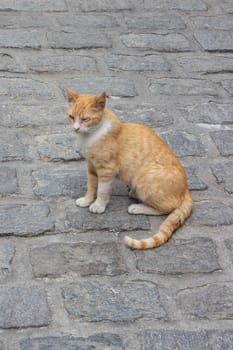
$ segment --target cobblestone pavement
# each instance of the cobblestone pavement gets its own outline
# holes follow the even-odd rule
[[[0,7],[0,271],[0,350],[91,350],[131,350],[180,349],[184,350],[233,349],[233,204],[232,200],[233,186],[233,5],[232,0],[84,0],[0,0]],[[75,199],[84,193],[86,180],[85,163],[77,151],[75,137],[67,125],[64,86],[83,92],[101,93],[105,89],[109,95],[108,104],[122,120],[143,123],[155,129],[176,153],[186,167],[195,205],[192,216],[164,247],[144,252],[128,250],[121,240],[126,232],[133,237],[146,237],[155,232],[163,219],[127,215],[127,206],[129,201],[125,187],[117,182],[114,186],[113,197],[104,215],[90,214],[87,209],[75,207]]]

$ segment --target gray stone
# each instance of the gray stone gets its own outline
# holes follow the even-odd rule
[[[168,350],[172,349],[181,350],[209,350],[210,348],[209,338],[206,331],[194,331],[172,330],[145,330],[141,335],[141,339],[143,345],[142,350]]]
[[[157,9],[165,10],[167,11],[168,9],[172,10],[193,11],[207,11],[208,8],[206,3],[204,2],[206,1],[198,0],[152,0],[154,1],[149,0],[145,0],[143,5],[147,8],[152,9],[150,8]]]
[[[55,54],[51,55],[47,52],[41,54],[26,56],[24,58],[24,62],[29,70],[36,72],[54,72],[77,71],[94,71],[96,68],[96,62],[93,58],[71,53],[69,55],[65,54]]]
[[[196,170],[195,167],[191,166],[189,166],[185,168],[188,180],[189,189],[192,190],[205,190],[208,188],[207,184],[202,181],[196,174]]]
[[[160,134],[161,137],[170,148],[174,151],[176,155],[181,157],[190,156],[203,156],[206,152],[206,151],[199,138],[198,138],[192,134],[188,134],[188,133],[175,130],[173,131],[166,132]]]
[[[16,104],[10,103],[12,104],[0,104],[0,115],[1,113],[0,124],[1,126],[10,127],[14,126],[16,128],[31,127],[46,126],[50,126],[54,127],[60,125],[67,124],[66,110],[65,105],[53,104],[48,104],[44,103],[40,105],[32,104],[34,105]]]
[[[179,292],[177,298],[178,303],[181,310],[184,315],[190,319],[199,319],[218,320],[222,320],[233,319],[233,301],[232,297],[233,293],[233,284],[230,282],[226,282],[224,283],[219,283],[207,284],[203,286],[191,288],[186,289]]]
[[[53,229],[54,225],[50,217],[50,210],[48,206],[44,204],[31,204],[30,205],[22,204],[10,204],[0,205],[0,236],[7,235],[23,236],[24,235],[32,236],[47,232]]]
[[[0,328],[6,329],[13,328],[19,328],[36,327],[45,326],[49,325],[50,321],[50,313],[46,299],[45,293],[43,289],[36,287],[31,286],[30,288],[16,287],[0,287]]]
[[[85,33],[81,34],[77,34],[77,32],[70,32],[72,33],[56,31],[52,31],[47,34],[48,43],[49,47],[54,48],[72,49],[105,48],[109,48],[112,46],[112,42],[111,38],[103,33],[99,34],[87,34]]]
[[[188,121],[197,124],[195,123],[214,124],[222,124],[220,125],[228,124],[232,124],[233,122],[233,105],[231,104],[220,103],[210,102],[206,103],[205,101],[205,103],[193,104],[182,108],[182,112],[184,113],[185,117]]]
[[[91,11],[95,12],[114,11],[130,10],[134,9],[134,2],[131,0],[117,0],[113,1],[109,0],[86,0],[85,2],[81,1],[80,4],[82,11],[87,12]]]
[[[217,30],[233,30],[233,25],[232,16],[223,15],[220,15],[216,16],[203,16],[205,17],[199,16],[192,17],[192,20],[194,24],[197,29]]]
[[[105,333],[97,334],[99,333],[93,335],[86,338],[82,337],[64,336],[52,336],[37,338],[28,338],[22,341],[20,345],[20,350],[37,350],[41,349],[58,350],[101,350],[105,349],[105,350],[109,349],[114,350],[122,350],[124,349],[121,338],[117,334]]]
[[[78,147],[77,138],[74,134],[58,134],[38,136],[36,137],[37,149],[40,159],[56,161],[61,160],[78,160],[82,158],[82,157],[78,151]]]
[[[0,19],[1,27],[8,28],[13,28],[18,29],[19,27],[26,28],[43,28],[47,27],[52,23],[46,17],[38,16],[34,14],[29,12],[28,14],[22,13],[20,15],[16,15],[10,14],[5,12],[4,14],[0,14]]]
[[[164,246],[156,249],[156,255],[153,250],[145,252],[136,253],[137,258],[136,263],[137,269],[144,272],[154,273],[169,274],[201,273],[209,273],[221,269],[218,260],[215,243],[211,239],[199,237],[201,238],[185,239],[173,239]]]
[[[232,194],[233,192],[233,175],[232,177],[233,171],[233,162],[231,161],[230,161],[226,163],[217,163],[211,166],[211,170],[216,179],[217,183],[220,184],[224,184],[224,190],[230,194]]]
[[[26,0],[22,1],[8,0],[1,0],[0,9],[4,11],[10,10],[15,11],[64,11],[67,9],[64,0],[56,0],[56,3],[52,0]]]
[[[113,70],[134,71],[168,71],[172,68],[166,59],[160,56],[156,55],[140,56],[118,55],[110,55],[109,57],[108,55],[106,61],[109,68]]]
[[[233,206],[225,204],[219,201],[215,201],[211,200],[213,201],[207,201],[199,202],[195,203],[192,215],[191,216],[187,222],[188,224],[192,224],[200,226],[200,225],[213,227],[221,225],[229,225],[233,224]]]
[[[104,214],[94,214],[89,212],[88,208],[81,208],[77,207],[75,211],[67,211],[66,216],[66,220],[65,222],[68,229],[72,228],[80,232],[85,232],[89,230],[93,230],[98,231],[98,230],[117,231],[147,230],[150,230],[150,225],[149,220],[146,216],[142,215],[131,215],[127,213],[127,207],[130,203],[127,198],[117,197],[112,196],[109,204]],[[147,232],[148,236],[151,234]]]
[[[4,53],[0,53],[0,71],[17,71],[17,65],[14,58],[10,54]],[[1,17],[0,20],[1,22]]]
[[[194,31],[194,35],[197,41],[198,41],[205,51],[213,51],[228,52],[233,51],[233,32],[227,31],[214,31],[204,30]]]
[[[34,277],[56,277],[73,272],[80,274],[81,276],[98,275],[114,276],[126,273],[126,267],[123,260],[116,243],[98,243],[88,243],[66,244],[62,243],[52,244],[42,247],[38,247],[31,250],[30,255],[30,260],[32,265]]]
[[[21,160],[27,158],[27,154],[25,145],[23,144],[21,139],[17,133],[8,130],[4,130],[2,127],[0,134],[0,161]]]
[[[220,131],[210,132],[211,137],[217,148],[219,152],[222,156],[229,156],[233,155],[233,130],[224,130]]]
[[[132,16],[134,17],[126,17],[126,23],[129,29],[138,30],[147,30],[151,32],[149,33],[158,32],[167,33],[171,30],[179,30],[187,28],[184,22],[181,17],[175,16],[153,16],[155,15],[148,17],[150,16],[144,17],[145,16],[138,17]]]
[[[10,29],[6,29],[4,30],[0,30],[0,47],[7,48],[32,48],[37,49],[41,47],[41,39],[37,31],[33,30],[28,31],[28,30],[19,29],[15,30]]]
[[[13,97],[16,97],[21,96],[19,97],[28,96],[39,97],[43,99],[49,99],[53,97],[55,97],[55,90],[53,86],[49,86],[46,83],[32,79],[28,78],[18,78],[20,77],[14,78],[16,77],[6,78],[2,77],[1,79],[0,77],[0,95],[9,95]]]
[[[18,190],[17,173],[15,168],[14,167],[4,166],[0,166],[0,194],[12,194],[17,192]]]
[[[102,91],[106,91],[108,95],[115,96],[129,97],[133,97],[137,95],[137,92],[133,82],[129,79],[114,77],[94,77],[90,78],[80,78],[63,80],[60,85],[62,89],[68,87],[80,93],[91,93],[98,94],[102,92]]]
[[[187,72],[208,73],[226,73],[233,72],[233,58],[231,57],[215,56],[208,57],[210,56],[202,56],[202,58],[199,54],[199,56],[194,56],[180,57],[176,58],[177,61],[180,66],[181,67]]]
[[[129,48],[135,48],[142,49],[146,50],[151,49],[158,51],[171,52],[177,52],[190,51],[191,47],[189,41],[181,34],[169,34],[165,35],[147,34],[126,34],[121,36],[121,39],[124,45]]]
[[[157,285],[153,283],[145,281],[130,281],[112,280],[108,282],[97,281],[83,282],[76,283],[64,288],[62,292],[67,312],[74,317],[81,318],[88,321],[113,321],[111,322],[134,321],[140,319],[154,320],[167,318],[166,311],[161,303]],[[85,304],[82,303],[85,297]]]
[[[233,239],[229,238],[231,239],[226,239],[224,242],[226,247],[228,251],[228,253],[230,257],[232,263],[233,265]]]
[[[57,21],[60,25],[69,27],[71,26],[72,28],[76,27],[81,30],[86,30],[91,28],[94,29],[114,28],[119,26],[119,24],[115,16],[105,15],[73,15],[69,14],[60,16],[56,18]]]
[[[227,91],[230,96],[233,96],[233,80],[231,79],[229,79],[222,82],[222,84],[223,88]]]
[[[231,0],[223,0],[225,1],[221,2],[220,6],[223,11],[227,13],[233,14],[233,11],[232,4]]]
[[[12,264],[15,254],[15,249],[12,245],[8,244],[2,244],[0,248],[0,281],[1,281],[8,277],[12,275]],[[1,346],[0,348],[1,350]]]
[[[218,94],[217,89],[214,84],[206,80],[198,79],[176,79],[165,78],[161,79],[152,80],[149,88],[152,93],[166,95],[170,95],[175,96],[173,95],[195,96],[217,96]]]
[[[146,104],[131,104],[127,103],[126,105],[120,104],[122,105],[113,105],[113,107],[110,107],[117,115],[123,122],[132,122],[146,125],[152,128],[160,127],[170,125],[174,122],[173,116],[166,112],[161,111],[156,105]]]

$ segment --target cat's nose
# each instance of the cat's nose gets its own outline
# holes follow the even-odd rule
[[[75,122],[74,125],[73,125],[76,132],[80,132],[79,131],[81,127],[80,123]]]

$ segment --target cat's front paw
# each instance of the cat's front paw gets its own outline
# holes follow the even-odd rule
[[[89,211],[93,213],[96,213],[100,214],[104,212],[105,210],[105,205],[100,204],[100,203],[95,202],[91,204],[89,208]]]
[[[90,205],[91,201],[87,200],[85,197],[81,197],[77,199],[75,203],[76,203],[77,206],[82,207],[88,207]]]

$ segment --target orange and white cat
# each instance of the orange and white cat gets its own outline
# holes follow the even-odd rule
[[[123,239],[128,247],[136,249],[144,249],[157,247],[165,243],[176,229],[180,227],[186,218],[190,216],[192,209],[192,200],[189,192],[185,170],[174,154],[162,140],[149,128],[143,125],[132,123],[122,123],[113,112],[105,108],[106,100],[106,94],[95,95],[89,94],[79,94],[67,88],[69,106],[68,113],[69,121],[77,135],[80,151],[88,162],[88,168],[87,191],[84,197],[77,199],[76,204],[81,207],[88,207],[91,213],[103,213],[108,203],[114,178],[118,178],[126,183],[142,202],[128,206],[128,213],[133,214],[158,215],[169,214],[160,227],[158,232],[152,237],[138,241],[127,236]]]

